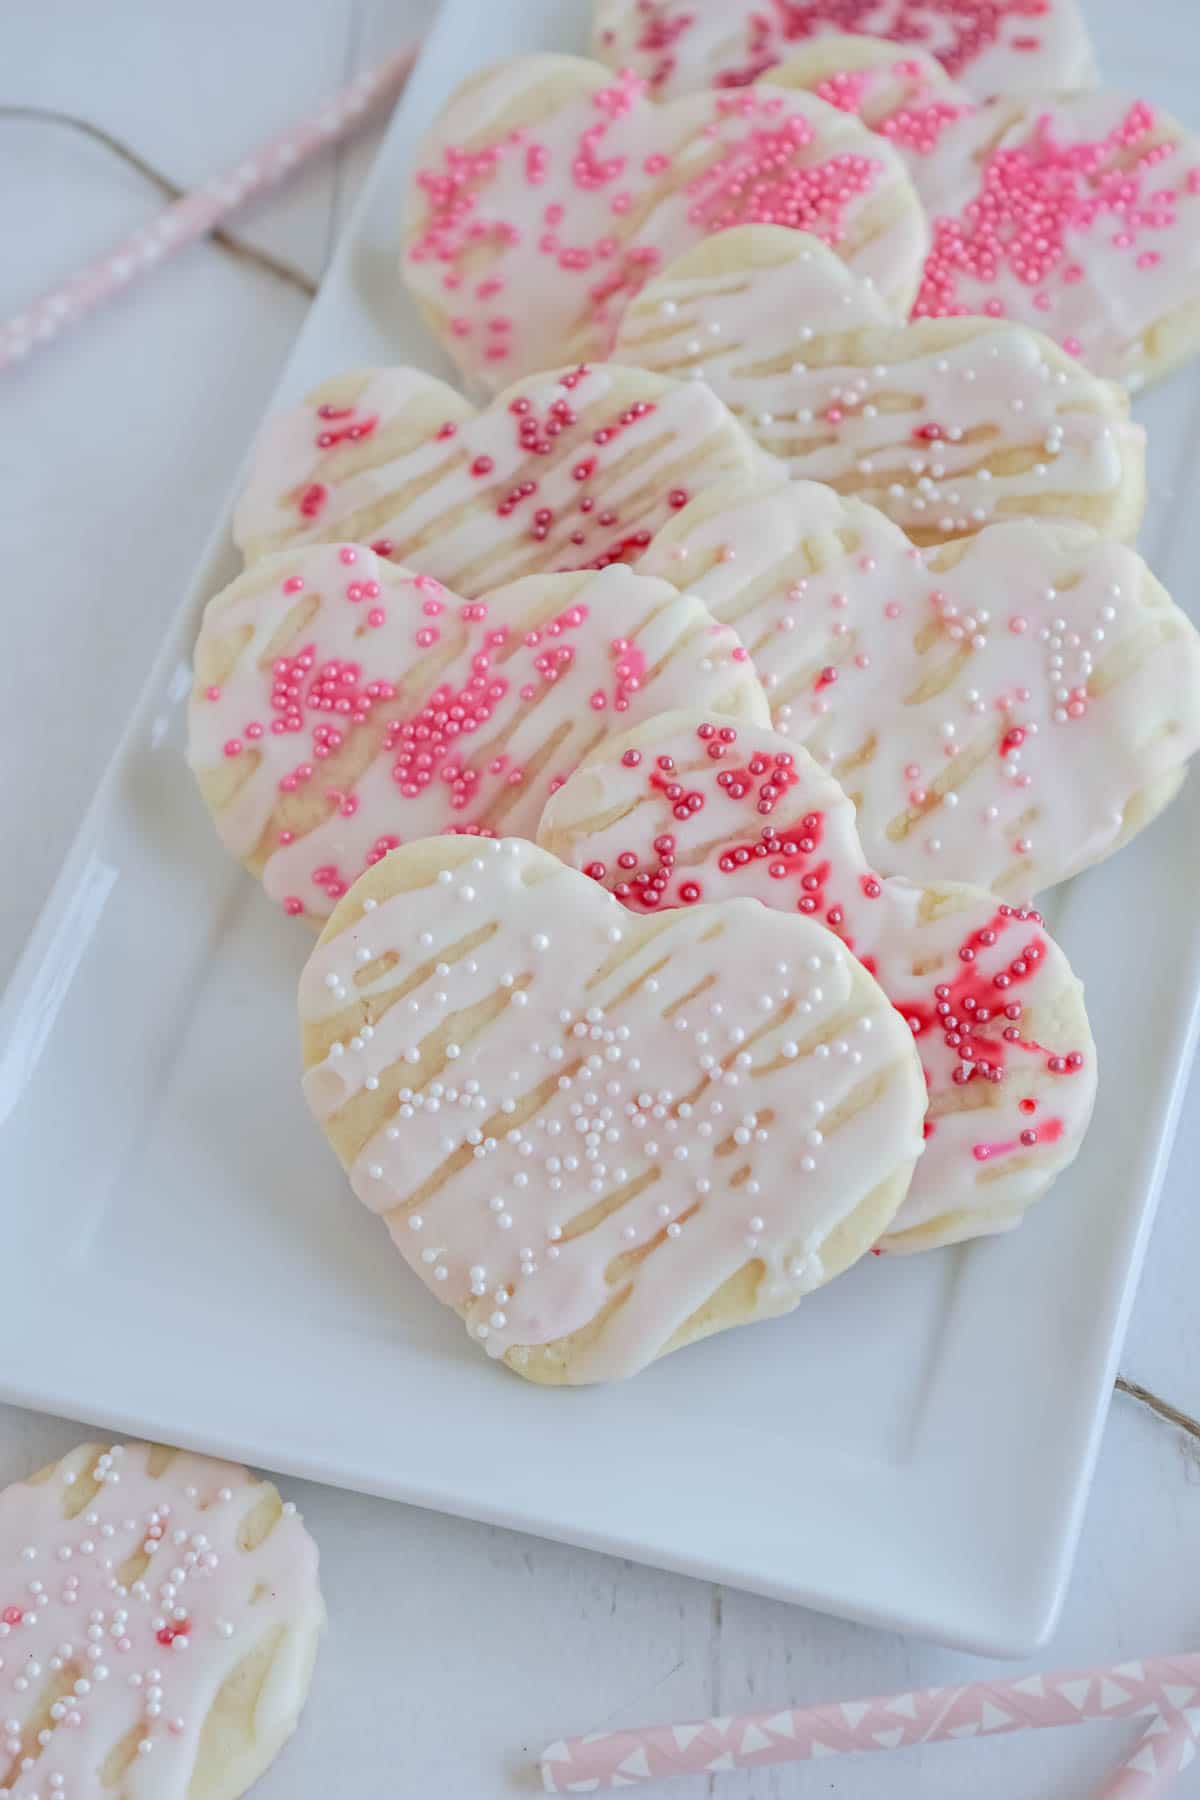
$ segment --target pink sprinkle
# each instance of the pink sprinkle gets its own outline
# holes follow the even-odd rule
[[[351,546],[342,546],[339,552],[341,562],[346,565],[353,565],[357,560],[357,550]]]
[[[305,583],[303,578],[297,575],[286,579],[281,586],[284,594],[288,595],[300,592],[304,589]]]

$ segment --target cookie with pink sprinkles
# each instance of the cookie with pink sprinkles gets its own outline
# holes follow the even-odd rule
[[[790,482],[773,489],[721,490],[693,503],[659,534],[641,567],[686,585],[720,619],[737,630],[765,687],[775,727],[837,779],[855,805],[863,849],[874,870],[926,885],[964,881],[1022,902],[1119,849],[1161,812],[1178,790],[1200,741],[1200,635],[1134,551],[1065,522],[1022,521],[987,526],[973,536],[922,551],[877,510],[812,482]]]
[[[600,884],[636,914],[651,914],[739,896],[825,924],[867,967],[913,1034],[927,1086],[925,1149],[906,1198],[882,1241],[887,1250],[925,1249],[1012,1228],[1077,1154],[1091,1115],[1096,1090],[1096,1062],[1079,983],[1036,910],[1008,904],[977,888],[879,877],[861,849],[851,800],[808,754],[777,732],[691,712],[663,716],[605,743],[549,802],[538,830],[541,845]]]
[[[995,100],[952,123],[940,135],[936,155],[908,157],[910,171],[933,225],[933,243],[913,310],[916,319],[978,314],[1032,325],[1095,371],[1137,389],[1193,355],[1200,344],[1200,139],[1150,102],[1108,89]]]
[[[636,562],[658,528],[715,481],[750,476],[765,465],[762,454],[716,396],[703,386],[608,363],[559,369],[521,380],[478,411],[447,383],[408,367],[356,370],[331,378],[296,406],[268,420],[259,437],[234,518],[234,538],[248,562],[273,552],[319,542],[355,542],[443,581],[467,599],[524,575]]]
[[[902,312],[911,304],[928,246],[927,225],[901,161],[887,139],[807,91],[758,85],[736,93],[704,92],[659,106],[638,77],[580,59],[534,54],[510,58],[468,79],[454,94],[421,147],[407,197],[401,270],[432,328],[465,377],[490,390],[549,363],[607,356],[626,306],[666,263],[708,237],[739,223],[765,222],[816,235]]]
[[[158,1446],[84,1444],[48,1468],[0,1493],[0,1662],[6,1689],[0,1726],[0,1787],[15,1800],[94,1800],[101,1794],[148,1800],[236,1800],[266,1771],[292,1734],[307,1694],[324,1617],[315,1546],[297,1513],[270,1484],[231,1464]]]
[[[713,621],[699,602],[617,564],[603,571],[529,577],[470,601],[357,545],[319,545],[262,559],[208,604],[196,645],[188,757],[224,845],[260,877],[269,896],[289,914],[324,919],[358,875],[403,842],[447,832],[479,836],[532,835],[545,800],[605,734],[694,699],[737,717],[767,721],[766,698],[734,631]]]
[[[1090,86],[1096,79],[1095,60],[1079,0],[776,0],[769,6],[758,0],[595,0],[592,53],[614,69],[633,68],[661,99],[707,87],[736,88],[772,75],[778,65],[830,35],[851,34],[890,40],[894,50],[928,55],[975,97]]]

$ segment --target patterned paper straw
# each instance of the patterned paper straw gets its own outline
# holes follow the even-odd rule
[[[686,1724],[596,1733],[551,1744],[539,1763],[546,1792],[585,1793],[688,1774],[722,1772],[862,1751],[1126,1717],[1193,1713],[1200,1722],[1200,1653],[1124,1663],[1106,1668],[1030,1675],[1010,1681],[981,1682],[771,1713],[707,1719]],[[1141,1798],[1162,1789],[1142,1788]]]
[[[1153,1719],[1135,1748],[1096,1795],[1094,1800],[1154,1800],[1165,1794],[1171,1782],[1195,1759],[1200,1738],[1200,1707],[1188,1707],[1186,1711],[1164,1712]]]
[[[142,274],[211,229],[250,198],[271,188],[316,152],[348,135],[374,107],[400,92],[415,59],[415,47],[407,47],[353,81],[339,93],[318,104],[310,118],[284,131],[226,171],[168,206],[149,223],[0,326],[0,371],[20,360],[80,320],[106,298],[125,289]]]

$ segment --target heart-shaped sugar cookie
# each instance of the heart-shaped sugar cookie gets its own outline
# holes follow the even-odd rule
[[[935,155],[906,159],[933,226],[934,239],[912,315],[918,318],[980,313],[1036,326],[1090,368],[1136,389],[1194,354],[1200,342],[1200,139],[1146,101],[1107,90],[991,101],[945,128]]]
[[[535,1382],[578,1383],[630,1375],[664,1352],[729,1326],[784,1312],[867,1250],[896,1212],[920,1150],[924,1089],[911,1032],[858,962],[820,926],[742,901],[638,919],[592,882],[526,841],[440,839],[401,848],[365,875],[335,911],[300,981],[306,1095],[364,1203],[385,1218],[397,1247],[436,1296],[460,1312],[474,1341]]]
[[[988,527],[970,538],[922,552],[876,510],[812,483],[790,482],[770,491],[724,489],[694,503],[660,533],[639,568],[687,585],[717,618],[736,627],[766,688],[775,726],[834,775],[855,803],[862,846],[875,871],[928,885],[963,880],[1011,899],[1027,899],[1116,850],[1155,816],[1176,792],[1200,739],[1200,637],[1134,551],[1062,523],[1019,522]]]
[[[478,412],[450,386],[412,368],[353,371],[326,382],[301,405],[269,420],[260,436],[235,518],[235,539],[249,562],[273,551],[314,542],[357,542],[435,577],[468,598],[524,575],[634,561],[663,522],[712,483],[762,469],[762,454],[715,396],[702,386],[609,365],[554,371],[519,383]]]
[[[156,1445],[91,1443],[0,1493],[0,1593],[5,1689],[0,1745],[3,1792],[17,1800],[120,1796],[122,1800],[236,1800],[265,1772],[292,1733],[307,1694],[324,1617],[316,1547],[292,1504],[284,1504],[274,1486],[233,1464]]]
[[[430,576],[413,574],[356,545],[315,545],[262,559],[207,605],[198,642],[189,723],[189,759],[226,847],[244,860],[286,912],[323,919],[361,871],[400,843],[440,833],[533,835],[545,800],[604,736],[663,709],[695,701],[740,718],[769,720],[766,697],[734,632],[714,622],[699,602],[617,564],[602,572],[534,576],[465,602]]]
[[[594,0],[593,54],[614,69],[632,68],[662,100],[705,87],[736,88],[765,76],[774,82],[778,66],[794,56],[799,45],[819,47],[827,36],[850,33],[890,40],[893,55],[932,56],[974,96],[1088,86],[1096,80],[1095,60],[1078,0],[780,0],[766,8],[757,0]]]
[[[1095,1097],[1096,1065],[1079,983],[1037,914],[962,885],[917,886],[900,878],[880,879],[861,851],[851,801],[805,751],[773,731],[691,711],[658,718],[606,742],[548,803],[538,841],[562,860],[590,875],[637,913],[747,896],[788,915],[802,914],[826,924],[859,957],[912,1031],[928,1089],[925,1150],[907,1197],[882,1242],[890,1250],[922,1249],[1011,1228],[1079,1151]]]
[[[770,76],[777,86],[804,89],[852,113],[885,137],[904,159],[933,226],[934,241],[913,311],[915,319],[981,315],[1036,327],[1093,370],[1136,389],[1195,353],[1200,337],[1200,139],[1146,102],[1111,90],[1010,95],[973,108],[927,59],[895,62],[895,47],[865,39],[831,37],[816,42]]]
[[[805,91],[755,87],[737,94],[699,93],[661,107],[648,97],[641,80],[577,58],[533,55],[514,57],[477,74],[460,87],[419,149],[406,210],[402,271],[434,330],[463,373],[490,388],[548,364],[607,356],[624,307],[665,264],[708,236],[742,222],[768,222],[819,236],[901,312],[910,306],[928,246],[928,228],[897,153],[854,118]]]
[[[1145,438],[1129,419],[1128,396],[1029,327],[981,318],[891,322],[876,292],[864,286],[820,243],[776,228],[757,226],[732,229],[683,256],[640,294],[624,315],[615,352],[623,364],[639,364],[667,376],[701,378],[793,476],[820,481],[877,506],[922,544],[971,534],[988,522],[1025,515],[1073,519],[1111,537],[1132,539],[1140,523],[1145,500]]]

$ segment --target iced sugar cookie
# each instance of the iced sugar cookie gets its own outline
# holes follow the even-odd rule
[[[409,367],[351,372],[323,384],[303,404],[270,420],[259,439],[235,519],[235,539],[248,561],[285,547],[320,541],[358,542],[444,581],[468,598],[526,574],[635,561],[658,527],[710,483],[763,468],[762,453],[706,388],[608,364],[547,373],[519,382],[478,413],[450,386]]]
[[[854,33],[890,39],[907,50],[928,52],[975,96],[1090,85],[1096,78],[1094,57],[1078,0],[786,0],[766,7],[757,0],[595,0],[593,53],[612,68],[633,68],[661,99],[709,86],[736,87],[755,80],[796,53],[796,48],[830,34]]]
[[[1133,538],[1143,516],[1145,493],[1145,433],[1131,422],[1125,390],[1095,376],[1044,336],[1024,326],[981,318],[892,322],[880,299],[819,243],[771,226],[731,229],[680,258],[638,296],[623,318],[615,354],[664,375],[702,379],[791,475],[819,481],[878,506],[922,544],[970,534],[989,522],[1024,515],[1075,519],[1110,537]]]
[[[860,119],[871,130],[882,134],[907,156],[932,156],[946,126],[973,109],[972,98],[932,55],[882,39],[832,34],[813,39],[770,72],[773,86],[811,91],[827,103]]]
[[[861,959],[913,1033],[927,1086],[926,1146],[907,1197],[883,1241],[891,1249],[922,1249],[1011,1228],[1078,1152],[1094,1104],[1096,1069],[1080,984],[1037,913],[965,885],[918,886],[900,878],[880,879],[862,852],[849,799],[807,753],[776,732],[691,712],[661,716],[604,744],[547,804],[537,841],[642,914],[746,895],[789,915],[800,913],[825,924]]]
[[[1200,140],[1148,103],[1107,90],[992,101],[944,130],[934,156],[909,158],[911,173],[933,224],[934,240],[913,313],[918,318],[982,313],[1034,325],[1091,368],[1136,388],[1193,354],[1200,337]]]
[[[533,835],[544,801],[606,733],[693,699],[746,719],[768,720],[766,697],[734,632],[714,622],[699,602],[617,564],[603,571],[530,577],[469,601],[356,545],[318,545],[262,559],[208,604],[197,645],[189,725],[189,760],[226,846],[260,876],[268,895],[292,913],[324,918],[360,872],[400,843],[441,832]]]
[[[283,1505],[274,1487],[234,1465],[157,1446],[84,1444],[46,1470],[0,1493],[0,1670],[0,1787],[15,1800],[87,1800],[102,1794],[137,1800],[235,1800],[267,1769],[292,1733],[307,1694],[324,1614],[318,1583],[316,1548],[292,1505]]]
[[[921,553],[878,511],[815,484],[794,482],[760,495],[721,491],[693,504],[657,537],[641,569],[682,580],[722,620],[736,627],[766,688],[776,728],[807,749],[843,786],[856,806],[863,849],[875,870],[927,885],[964,880],[1011,899],[1027,899],[1113,852],[1153,818],[1176,792],[1200,740],[1200,637],[1133,551],[1061,522],[993,525],[968,538]]]
[[[492,388],[545,364],[607,356],[625,306],[666,263],[705,238],[734,224],[763,221],[816,235],[903,312],[910,306],[928,247],[928,228],[899,157],[884,139],[806,91],[755,87],[736,94],[701,93],[659,107],[638,79],[580,59],[539,55],[511,58],[472,77],[457,92],[420,148],[408,195],[402,270],[435,332],[464,374]]]
[[[718,1330],[786,1311],[865,1252],[897,1211],[921,1147],[924,1088],[910,1030],[858,962],[817,924],[742,901],[637,919],[595,884],[527,841],[437,840],[400,849],[359,881],[331,918],[300,982],[306,1096],[364,1203],[384,1217],[398,1249],[435,1295],[457,1310],[477,1344],[535,1382],[580,1383],[631,1375],[659,1355]]]

